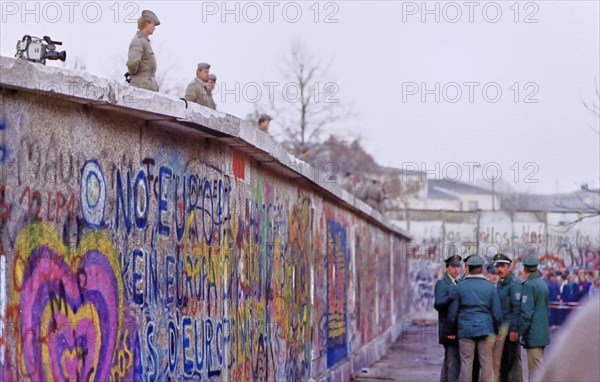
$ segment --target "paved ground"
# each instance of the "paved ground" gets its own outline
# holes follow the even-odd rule
[[[392,345],[388,351],[379,361],[367,368],[352,380],[358,382],[406,381],[407,382],[439,382],[441,365],[443,358],[443,347],[437,343],[437,325],[425,325],[411,324],[402,329],[402,333],[396,342]],[[526,354],[523,350],[521,356],[525,382],[527,379],[527,367]]]
[[[398,339],[381,359],[373,365],[363,370],[354,380],[358,382],[405,381],[415,382],[428,381],[439,381],[439,374],[443,357],[443,347],[437,343],[437,325],[415,325],[403,328],[402,333]]]

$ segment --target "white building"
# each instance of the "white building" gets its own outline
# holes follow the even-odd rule
[[[471,211],[482,210],[500,210],[500,197],[494,192],[478,186],[460,182],[455,182],[445,179],[428,179],[427,184],[427,192],[424,199],[418,200],[415,204],[411,206],[412,209],[429,210]]]

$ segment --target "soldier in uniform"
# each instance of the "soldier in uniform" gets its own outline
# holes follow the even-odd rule
[[[209,73],[207,84],[207,88],[211,96],[211,99],[213,99],[213,104],[215,105],[214,109],[216,109],[216,103],[214,103],[213,90],[214,90],[216,85],[217,77],[215,74]]]
[[[355,176],[352,172],[348,171],[345,174],[344,178],[342,178],[340,186],[344,189],[351,194],[355,195],[355,181],[356,177]]]
[[[454,382],[458,380],[460,369],[460,362],[458,342],[455,333],[454,334],[448,321],[448,311],[456,292],[456,287],[462,268],[461,257],[457,255],[453,255],[445,260],[446,266],[446,271],[442,279],[438,280],[435,285],[434,294],[434,307],[438,312],[439,343],[444,346],[444,358],[441,371],[440,382]]]
[[[381,213],[383,213],[384,209],[384,204],[383,206],[384,198],[384,193],[380,184],[379,180],[375,179],[371,179],[371,184],[366,188],[365,192],[364,201],[369,205]]]
[[[494,263],[490,263],[492,264],[487,265],[486,269],[487,273],[486,277],[492,284],[496,285],[499,279],[499,277],[496,271]]]
[[[484,259],[478,255],[472,255],[467,262],[469,273],[462,282],[457,285],[455,298],[450,306],[449,321],[452,326],[453,332],[458,335],[461,364],[459,381],[464,382],[470,382],[473,378],[473,362],[476,354],[481,366],[484,382],[491,382],[493,378],[492,355],[493,344],[496,339],[496,335],[502,319],[502,312],[497,292],[493,284],[483,276]]]
[[[216,104],[215,104],[211,93],[208,88],[209,75],[210,65],[206,63],[199,63],[197,66],[196,76],[186,88],[185,97],[186,101],[190,102],[194,102],[212,109],[216,109]]]
[[[478,381],[480,380],[481,368],[479,363],[479,359],[475,356],[473,363],[472,380],[474,381]],[[471,254],[463,259],[464,264],[466,268],[466,272],[463,275],[459,280],[459,282],[462,282],[469,273],[468,270],[467,263],[471,257],[475,256],[475,254]]]
[[[524,273],[527,277],[522,286],[522,291],[519,326],[519,333],[521,338],[521,342],[527,351],[527,358],[529,377],[530,381],[536,370],[541,366],[545,346],[549,344],[550,340],[549,323],[549,293],[548,288],[537,270],[538,264],[538,257],[530,255],[523,258]]]
[[[265,114],[261,114],[259,117],[258,122],[258,128],[262,131],[268,134],[269,126],[272,119],[269,115]]]
[[[131,79],[130,84],[136,87],[152,91],[158,91],[158,85],[155,78],[157,66],[156,59],[149,40],[148,36],[153,34],[156,26],[161,24],[154,12],[145,9],[138,21],[138,31],[129,44],[128,59],[126,65]]]
[[[500,381],[523,382],[520,348],[518,341],[518,325],[520,312],[522,283],[517,278],[511,270],[512,261],[508,256],[498,253],[493,258],[496,272],[500,278],[496,285],[499,298],[503,314],[501,327],[494,348],[493,358],[495,379]]]

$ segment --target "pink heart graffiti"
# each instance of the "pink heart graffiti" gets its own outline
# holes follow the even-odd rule
[[[23,377],[36,381],[106,381],[110,379],[111,366],[122,319],[122,291],[115,266],[99,248],[107,248],[101,245],[92,249],[99,236],[84,245],[77,262],[71,261],[74,269],[69,268],[60,249],[52,245],[40,245],[27,256],[20,269],[19,307],[21,319],[19,325],[19,346],[23,361]]]

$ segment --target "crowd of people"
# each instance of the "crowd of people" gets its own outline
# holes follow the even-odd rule
[[[498,253],[493,258],[493,263],[485,266],[485,261],[480,255],[472,255],[463,260],[461,256],[455,255],[446,258],[446,271],[442,279],[438,280],[435,286],[435,308],[438,312],[439,328],[439,343],[444,346],[444,357],[440,381],[523,381],[523,370],[521,358],[521,345],[526,349],[529,379],[539,371],[545,348],[550,343],[550,327],[563,324],[569,314],[588,296],[600,296],[600,279],[598,271],[587,272],[584,268],[570,274],[565,269],[557,270],[547,267],[538,271],[539,259],[531,254],[522,259],[523,270],[515,275],[511,257]],[[463,276],[463,261],[467,267]]]
[[[540,270],[541,277],[546,283],[549,291],[550,311],[549,323],[551,327],[557,327],[563,325],[566,319],[580,304],[587,296],[600,296],[600,270],[587,270],[582,267],[571,272],[565,267],[558,268],[547,266]],[[492,283],[497,284],[498,276],[492,263],[487,269],[487,277]]]
[[[549,295],[551,307],[550,312],[550,326],[561,326],[569,315],[578,307],[580,303],[588,297],[596,296],[600,296],[600,270],[590,271],[580,267],[576,272],[569,272],[565,267],[559,270],[552,268],[546,268],[541,271],[543,279],[546,281],[549,291]]]

